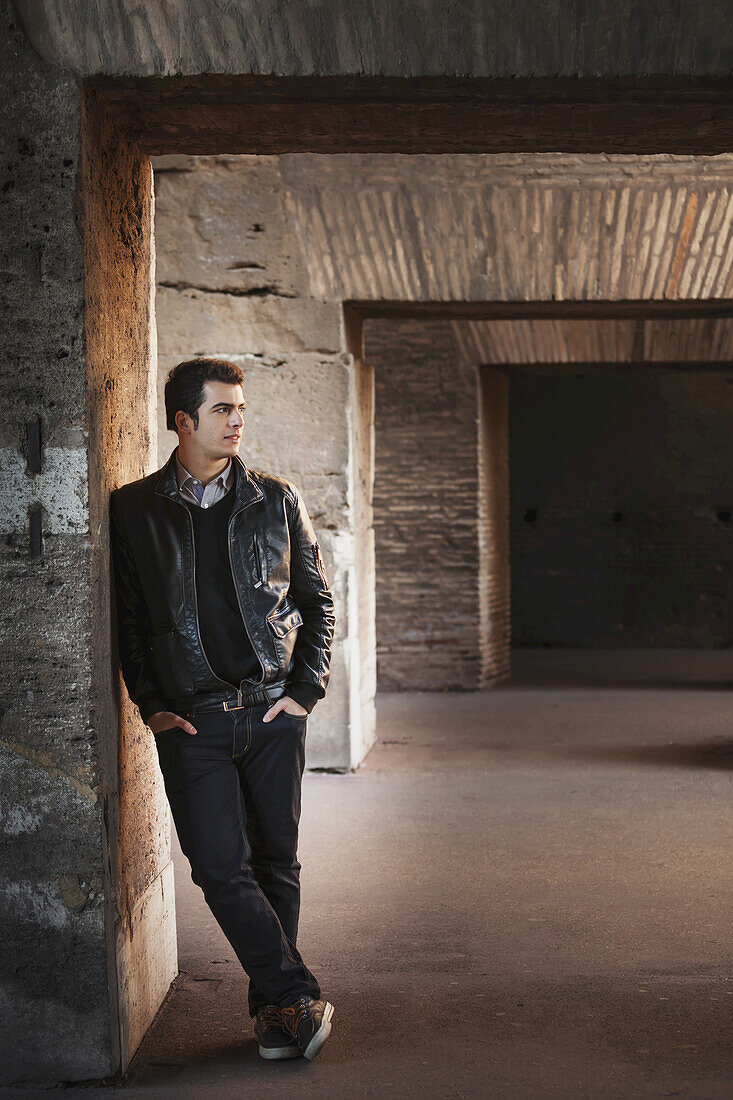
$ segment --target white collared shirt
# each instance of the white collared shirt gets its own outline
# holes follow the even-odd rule
[[[234,482],[235,475],[231,458],[222,472],[204,486],[200,507],[207,508],[216,503],[228,490]],[[199,486],[202,484],[199,479],[194,478],[182,464],[176,453],[176,470],[180,496],[192,503],[199,505],[199,501],[192,489],[193,485]]]

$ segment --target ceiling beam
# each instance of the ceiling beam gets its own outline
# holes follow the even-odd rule
[[[334,76],[324,77],[248,76],[92,77],[83,80],[85,92],[98,100],[129,137],[138,140],[149,155],[273,154],[303,151],[322,153],[469,153],[536,152],[709,155],[733,151],[733,82],[730,77],[501,78]]]

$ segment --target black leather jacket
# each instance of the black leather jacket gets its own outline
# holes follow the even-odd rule
[[[201,643],[196,596],[193,522],[186,506],[179,498],[175,464],[177,447],[163,467],[154,473],[114,490],[111,495],[111,542],[120,663],[125,684],[144,721],[159,710],[181,711],[198,699],[217,700],[279,683],[309,710],[325,692],[330,673],[330,658],[335,619],[333,603],[318,542],[302,498],[293,482],[246,467],[240,457],[233,455],[235,504],[229,524],[229,556],[242,616],[261,668],[260,680],[229,684],[212,671]]]

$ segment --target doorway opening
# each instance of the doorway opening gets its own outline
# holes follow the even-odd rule
[[[86,324],[90,441],[90,530],[105,531],[109,489],[152,470],[156,464],[153,274],[151,155],[393,154],[470,154],[536,152],[701,155],[723,154],[731,142],[727,125],[705,126],[712,104],[726,93],[720,82],[685,82],[601,81],[311,80],[213,77],[157,80],[93,79],[84,83],[84,153],[80,184],[86,264]],[[165,889],[167,850],[140,725],[123,693],[120,715],[110,714],[111,667],[106,617],[98,615],[99,712],[109,719],[109,742],[103,762],[109,863],[106,888],[111,995],[122,1067],[128,1063],[168,987],[176,957],[152,947],[171,942],[172,900]],[[373,372],[364,356],[361,318],[375,307],[353,292],[342,298],[336,323],[327,308],[315,332],[334,324],[343,343],[338,350],[323,344],[330,361],[324,390],[351,415],[340,420],[340,437],[326,436],[340,463],[341,490],[323,512],[323,530],[332,532],[332,573],[337,561],[344,562],[342,604],[348,611],[348,644],[342,644],[336,666],[343,689],[331,696],[332,721],[339,737],[326,748],[347,768],[357,764],[373,740],[376,670],[373,608],[374,546],[370,531],[373,442]],[[712,245],[721,284],[700,283],[695,294],[729,314],[729,246],[720,205],[699,215],[682,204],[672,264],[678,284],[666,296],[676,298],[688,258],[698,257],[707,222],[719,219]],[[557,298],[557,259],[525,269],[548,277],[523,296],[514,282],[492,284],[488,270],[473,286],[466,321],[480,298],[479,320],[489,300],[501,302],[505,317],[512,304]],[[94,552],[100,607],[108,602],[107,542],[100,538]],[[594,274],[592,297],[624,299],[624,289],[599,287]],[[404,310],[404,302],[382,293],[377,311]],[[537,96],[557,94],[551,112],[536,112]],[[278,329],[277,309],[264,326],[271,334]],[[566,237],[570,255],[578,256],[578,242]],[[428,310],[435,305],[432,293],[421,303]],[[429,286],[430,270],[417,274]],[[419,317],[421,302],[408,308]],[[715,252],[722,233],[723,253]]]

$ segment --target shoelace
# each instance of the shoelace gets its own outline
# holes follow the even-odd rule
[[[294,1035],[303,1019],[307,1018],[307,998],[304,996],[297,1001],[290,1005],[281,1009],[281,1015],[282,1021]]]
[[[259,1013],[263,1026],[282,1026],[281,1010],[276,1006],[267,1005],[260,1009]]]

